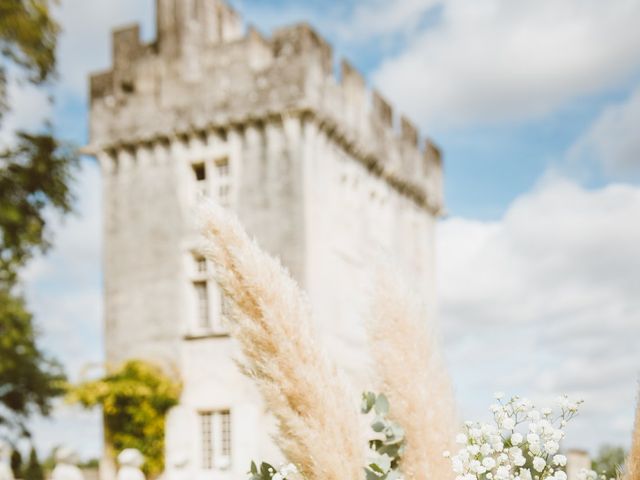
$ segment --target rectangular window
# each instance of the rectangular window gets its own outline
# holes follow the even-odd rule
[[[207,187],[206,168],[204,163],[198,163],[192,165],[193,175],[194,173],[197,194],[200,196],[207,196],[208,191]]]
[[[199,281],[194,283],[194,287],[196,295],[197,305],[198,325],[202,328],[206,328],[210,327],[209,314],[210,309],[209,306],[208,290],[206,281]]]
[[[213,412],[201,412],[200,415],[201,440],[202,452],[201,451],[202,458],[202,468],[208,470],[212,469],[214,464],[213,435]]]
[[[197,257],[195,261],[196,261],[196,269],[198,274],[206,274],[207,272],[207,262],[205,258],[201,257]]]
[[[229,161],[227,158],[223,158],[216,161],[216,174],[217,194],[219,203],[223,206],[229,206],[231,198],[231,177]]]
[[[220,443],[221,441],[220,450],[221,458],[225,459],[227,466],[230,462],[231,454],[231,424],[230,411],[227,410],[219,412],[220,420]]]
[[[217,469],[225,470],[230,467],[231,463],[232,446],[231,439],[231,415],[229,410],[200,412],[200,420],[202,456],[202,468],[206,470]]]

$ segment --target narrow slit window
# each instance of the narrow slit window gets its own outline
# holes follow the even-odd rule
[[[213,469],[214,463],[213,431],[213,412],[200,412],[201,444],[202,468],[206,470]]]
[[[230,166],[228,158],[223,158],[216,161],[216,173],[217,195],[219,203],[224,206],[229,206],[231,198],[231,177]]]
[[[200,282],[194,282],[194,287],[196,295],[197,305],[197,315],[198,325],[202,328],[206,328],[210,327],[209,314],[210,309],[209,306],[208,293],[207,282],[202,281]]]

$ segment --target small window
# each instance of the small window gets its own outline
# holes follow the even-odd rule
[[[194,287],[196,295],[197,303],[197,307],[198,323],[199,327],[204,328],[210,328],[209,313],[210,309],[209,304],[207,282],[203,281],[194,282]]]
[[[216,192],[218,201],[222,206],[229,206],[231,199],[231,177],[230,166],[228,158],[223,158],[215,161],[216,171],[216,176],[215,181],[217,188]]]
[[[200,415],[201,442],[202,450],[202,468],[208,470],[213,468],[214,453],[213,446],[213,412],[201,412]]]
[[[192,166],[195,177],[197,181],[202,181],[206,180],[206,171],[204,163],[198,163],[200,164],[195,164]]]
[[[229,166],[229,162],[227,158],[219,159],[216,163],[217,172],[219,177],[221,178],[228,177],[230,172]]]
[[[196,269],[198,274],[206,274],[208,270],[207,262],[205,258],[203,257],[197,257],[195,261],[196,261]]]
[[[230,411],[226,410],[219,413],[220,417],[221,429],[221,433],[220,437],[221,441],[221,446],[220,450],[221,456],[227,460],[227,464],[230,459],[231,453],[231,424]]]
[[[224,470],[230,467],[231,463],[232,448],[231,435],[231,415],[229,410],[200,412],[201,448],[202,464],[202,468],[206,470],[219,469]]]

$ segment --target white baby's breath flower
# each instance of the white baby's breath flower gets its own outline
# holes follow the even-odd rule
[[[511,435],[511,443],[514,445],[518,445],[522,443],[523,439],[522,433],[516,432],[515,433]]]
[[[558,470],[554,473],[553,477],[554,475],[555,480],[567,480],[567,475],[564,471],[560,470]]]
[[[483,443],[480,448],[480,452],[483,456],[487,456],[491,454],[494,451],[488,443]]]
[[[540,457],[535,457],[533,460],[533,465],[534,469],[538,472],[542,472],[544,469],[546,465],[546,463],[544,459]]]
[[[515,426],[515,420],[511,417],[506,417],[502,422],[502,427],[507,430],[512,430]]]
[[[544,449],[548,454],[552,455],[556,454],[559,449],[559,444],[552,440],[550,440],[544,443]]]
[[[482,461],[482,465],[485,467],[490,470],[493,469],[496,465],[496,461],[491,457],[485,457]]]
[[[504,480],[508,479],[509,475],[509,468],[506,466],[500,466],[496,471],[496,479]]]
[[[473,472],[477,472],[477,469],[482,466],[480,461],[478,460],[472,460],[469,464],[469,470],[471,470]]]
[[[561,454],[558,454],[553,456],[553,463],[558,466],[565,466],[567,462],[567,460],[566,456]]]
[[[536,443],[530,443],[529,446],[529,451],[534,455],[540,455],[542,452],[542,448],[539,443],[535,442]]]
[[[531,444],[532,443],[539,443],[540,439],[539,435],[535,433],[530,433],[526,435],[527,441],[527,442]]]
[[[519,474],[521,480],[532,480],[532,477],[531,472],[529,469],[525,468],[524,469],[520,469]]]
[[[450,458],[451,456],[451,455],[450,451],[446,450],[444,452],[443,450],[442,456],[445,458]]]
[[[466,444],[468,440],[466,435],[461,433],[460,433],[456,435],[456,443],[461,444]]]
[[[514,465],[520,467],[525,465],[526,461],[525,457],[521,455],[522,456],[515,457],[513,460]]]
[[[498,391],[494,393],[494,399],[495,397],[498,401],[499,400],[503,398],[504,398],[504,393],[500,391]]]
[[[480,451],[480,446],[476,445],[469,445],[467,448],[467,450],[470,454],[474,456],[478,454]]]

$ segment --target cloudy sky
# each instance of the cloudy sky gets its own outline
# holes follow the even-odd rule
[[[640,0],[430,0],[294,1],[237,0],[233,3],[248,21],[267,33],[275,26],[300,20],[310,21],[334,46],[337,54],[348,57],[401,111],[410,115],[444,150],[448,216],[438,226],[438,269],[441,321],[447,356],[464,418],[481,418],[494,390],[528,395],[541,405],[563,392],[585,398],[583,413],[570,429],[566,446],[596,450],[601,443],[628,444],[640,365],[640,176]],[[101,360],[100,180],[96,165],[87,159],[78,178],[78,214],[62,223],[55,221],[56,247],[46,258],[36,260],[28,270],[28,296],[42,330],[46,347],[64,361],[72,378]],[[81,144],[86,140],[87,74],[110,64],[110,28],[135,21],[141,23],[146,39],[154,37],[153,0],[63,0],[59,13],[64,29],[59,55],[60,80],[55,90],[56,104],[50,108],[43,95],[13,86],[14,113],[5,126],[32,126],[43,114],[52,116],[58,133]],[[43,451],[58,443],[67,443],[89,457],[100,450],[98,416],[60,406],[53,421],[35,421],[36,439]]]

